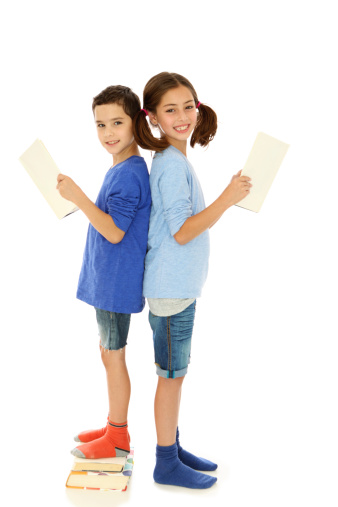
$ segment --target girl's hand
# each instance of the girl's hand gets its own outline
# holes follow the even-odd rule
[[[66,199],[73,202],[74,204],[78,204],[76,202],[79,196],[82,191],[81,190],[70,177],[67,176],[62,174],[59,174],[57,178],[58,183],[56,187],[58,189],[61,196]]]
[[[232,205],[236,204],[249,194],[252,184],[250,184],[251,178],[246,176],[241,176],[242,169],[237,174],[233,176],[230,183],[226,189],[224,190],[223,194],[225,194],[226,198],[230,200],[231,204]]]

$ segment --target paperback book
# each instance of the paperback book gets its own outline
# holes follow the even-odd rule
[[[57,189],[57,177],[60,172],[56,164],[41,140],[37,139],[21,156],[19,160],[54,212],[59,219],[63,218],[68,215],[78,210],[78,207],[73,203],[63,198]]]
[[[252,185],[250,192],[244,199],[237,203],[237,206],[256,212],[259,212],[280,166],[288,150],[289,145],[281,141],[262,132],[259,132],[253,146],[246,163],[242,171],[241,176],[250,176]]]

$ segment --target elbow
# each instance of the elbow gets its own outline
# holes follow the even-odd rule
[[[125,232],[121,231],[119,232],[114,234],[106,238],[109,242],[113,244],[117,244],[121,242],[125,235]]]
[[[118,227],[116,225],[113,219],[109,214],[108,216],[108,221],[105,232],[104,236],[107,240],[108,241],[113,244],[117,244],[121,242],[125,235],[125,231],[124,231]]]
[[[188,241],[187,239],[183,237],[182,232],[181,234],[179,230],[175,235],[173,235],[174,238],[176,242],[180,245],[185,245]]]

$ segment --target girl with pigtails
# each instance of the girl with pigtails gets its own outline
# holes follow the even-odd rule
[[[196,307],[196,299],[201,296],[201,291],[207,276],[209,252],[209,230],[229,207],[243,199],[250,192],[250,178],[241,175],[241,171],[234,175],[230,183],[213,203],[205,207],[202,190],[193,168],[187,158],[187,140],[193,148],[196,143],[206,148],[217,132],[217,115],[211,108],[200,102],[193,86],[188,80],[179,74],[162,72],[149,80],[145,87],[143,97],[143,109],[136,114],[133,121],[134,138],[139,146],[155,152],[150,173],[150,181],[152,200],[143,290],[149,306],[149,320],[153,333],[155,360],[158,382],[155,398],[155,419],[157,436],[156,461],[153,480],[158,483],[197,489],[211,488],[217,478],[201,472],[216,470],[217,465],[205,459],[197,457],[182,448],[179,441],[178,420],[182,386],[190,360],[191,341]],[[154,137],[151,128],[159,130],[160,137]]]

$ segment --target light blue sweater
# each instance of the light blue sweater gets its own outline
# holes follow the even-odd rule
[[[209,253],[209,232],[206,231],[185,245],[178,244],[173,236],[177,233],[187,218],[200,212],[205,208],[203,193],[196,175],[192,166],[185,156],[176,148],[170,146],[161,153],[157,153],[153,160],[150,176],[150,183],[152,202],[148,240],[148,249],[145,261],[145,269],[143,291],[145,297],[152,298],[195,298],[201,296],[201,291],[207,276]]]

